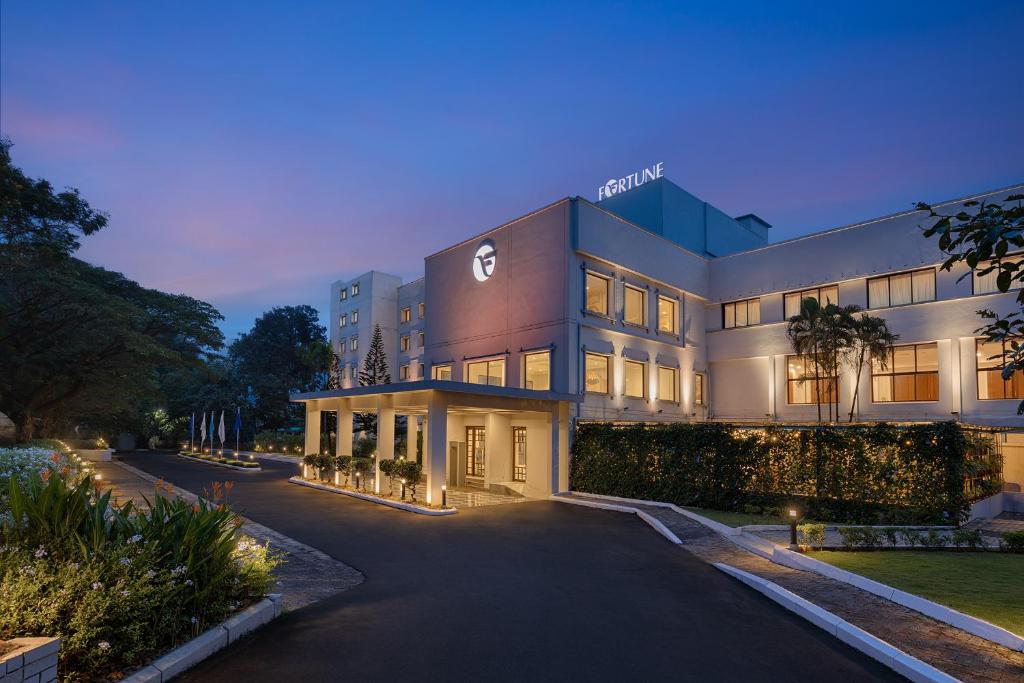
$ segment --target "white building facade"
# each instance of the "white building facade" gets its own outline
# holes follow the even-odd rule
[[[331,341],[343,368],[343,390],[295,396],[311,410],[382,409],[410,415],[410,439],[417,428],[445,432],[426,443],[428,487],[437,496],[443,483],[509,487],[532,496],[566,490],[568,434],[574,420],[807,422],[816,419],[813,381],[807,381],[806,361],[793,354],[784,323],[807,295],[841,305],[855,304],[886,321],[900,340],[884,369],[875,363],[864,369],[854,406],[854,370],[844,370],[838,380],[839,413],[846,419],[852,408],[855,420],[958,420],[978,424],[1024,427],[1015,407],[1024,394],[1024,380],[1004,380],[988,358],[997,351],[977,341],[978,310],[1013,311],[1015,293],[998,294],[991,278],[979,278],[961,266],[945,273],[936,240],[921,235],[928,214],[909,212],[770,244],[770,225],[753,214],[732,218],[662,177],[594,203],[578,197],[564,199],[426,257],[423,278],[403,285],[398,278],[374,271],[332,286]],[[393,380],[389,387],[356,389],[358,370],[375,324],[381,325]],[[997,201],[1024,190],[1019,186],[938,204],[940,210],[956,211],[966,199]],[[1006,480],[1024,482],[1024,468],[1008,461]],[[447,406],[442,416],[427,417],[434,404]]]

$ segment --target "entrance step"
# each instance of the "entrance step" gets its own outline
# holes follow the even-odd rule
[[[484,490],[484,480],[482,477],[466,476],[464,484],[466,488],[470,488]]]
[[[519,481],[508,481],[504,482],[492,482],[489,490],[493,493],[515,496],[525,496],[525,482]]]

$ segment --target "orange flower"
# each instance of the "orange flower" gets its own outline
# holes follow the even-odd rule
[[[41,476],[43,482],[47,482],[50,476],[51,476],[51,472],[49,469],[45,469],[40,472],[40,476]]]

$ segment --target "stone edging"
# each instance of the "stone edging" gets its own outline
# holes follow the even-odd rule
[[[458,508],[452,507],[439,509],[422,506],[416,504],[403,502],[376,496],[358,491],[354,491],[306,480],[298,476],[294,476],[287,480],[291,483],[329,492],[344,495],[406,511],[429,516],[445,516],[458,513]]]
[[[761,593],[775,602],[829,633],[840,640],[912,681],[935,683],[953,683],[958,680],[910,655],[830,612],[770,581],[723,563],[714,563],[715,567]]]
[[[649,525],[673,544],[679,545],[683,542],[678,537],[661,522],[644,511],[630,507],[593,501],[585,501],[562,497],[566,494],[553,494],[549,499],[559,502],[571,504],[586,507],[623,512],[636,515],[643,521]]]
[[[280,615],[283,608],[283,597],[279,594],[272,594],[186,643],[165,654],[122,680],[122,683],[161,683],[168,681],[244,635],[253,631]]]
[[[205,464],[207,464],[230,469],[237,471],[254,472],[258,472],[262,471],[261,467],[242,467],[200,458],[179,452],[175,454],[179,457]]]
[[[6,641],[15,648],[0,657],[0,682],[13,682],[29,681],[41,683],[53,683],[57,681],[58,661],[59,650],[61,642],[59,638],[37,637],[18,637]]]
[[[1016,651],[1024,652],[1024,638],[991,623],[917,596],[793,551],[737,528],[728,527],[669,503],[631,499],[576,492],[573,495],[667,508],[671,509],[716,531],[743,548],[774,563],[804,571],[809,571],[853,586],[947,624],[970,634]],[[723,533],[721,527],[729,531]]]

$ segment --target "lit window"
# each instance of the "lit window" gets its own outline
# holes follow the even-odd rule
[[[425,316],[425,305],[422,301],[418,305],[418,318],[422,320]]]
[[[591,353],[585,353],[585,391],[589,392],[609,394],[610,365],[610,357],[603,355]]]
[[[624,307],[623,320],[626,324],[638,326],[645,325],[646,291],[630,285],[624,285]]]
[[[352,366],[350,369],[351,375],[351,379],[355,380],[358,379],[358,370],[356,366]]]
[[[550,351],[544,351],[525,354],[524,361],[524,388],[535,390],[550,390]]]
[[[356,324],[358,323],[359,315],[359,310],[355,310],[351,312],[351,320],[352,324]]]
[[[418,345],[421,349],[425,347],[425,333],[423,332],[419,332],[418,335]]]
[[[409,323],[411,320],[411,307],[406,307],[401,309],[400,318],[400,323]]]
[[[348,323],[348,319],[347,314],[342,314],[339,319],[339,327],[346,327]]]
[[[792,355],[787,357],[787,401],[791,404],[809,404],[834,402],[838,394],[838,377],[834,375],[830,377],[819,364],[817,368],[813,358],[806,356],[798,356]]]
[[[816,300],[822,308],[830,304],[838,305],[838,287],[834,285],[831,286],[811,289],[786,294],[784,298],[785,317],[787,320],[795,316],[800,315],[801,303],[803,299],[812,298]]]
[[[934,301],[936,297],[935,272],[934,268],[930,268],[906,273],[896,274],[876,278],[872,278],[867,281],[868,289],[868,309],[874,309],[930,301]]]
[[[357,351],[358,347],[358,337],[352,337],[350,340],[350,351]]]
[[[734,302],[723,304],[723,327],[727,329],[760,324],[760,302],[759,298],[749,299],[749,300]]]
[[[677,368],[672,368],[659,366],[657,371],[658,383],[658,398],[660,401],[673,402],[678,402],[678,378],[679,372]]]
[[[705,405],[705,376],[699,373],[695,373],[694,378],[694,405]]]
[[[993,261],[979,263],[972,273],[973,289],[973,294],[983,294],[999,292],[998,281],[997,281],[1000,270],[997,264]],[[1024,285],[1024,281],[1017,279],[1011,281],[1008,291],[1021,289]],[[983,276],[980,272],[991,266],[997,266]]]
[[[609,315],[609,294],[610,280],[602,276],[587,271],[586,278],[586,311],[606,316]]]
[[[527,451],[527,428],[523,426],[512,426],[513,444],[513,481],[526,481]]]
[[[358,282],[357,283],[353,283],[351,286],[351,292],[352,296],[355,296],[359,294],[360,286]]]
[[[405,335],[400,338],[400,350],[404,352],[410,350],[411,341],[409,335]]]
[[[343,287],[340,291],[340,300],[345,301],[343,300],[347,300],[348,296],[348,289]]]
[[[939,385],[937,347],[937,343],[927,343],[897,346],[889,350],[884,363],[878,358],[872,358],[871,368],[872,382],[872,401],[877,403],[884,402],[939,401]]]
[[[983,400],[1006,399],[1017,399],[1024,398],[1024,372],[1020,371],[1013,372],[1009,379],[1003,379],[1002,371],[1004,364],[1004,351],[1010,351],[1009,343],[993,342],[977,339],[976,344],[977,376],[977,387],[978,399]]]
[[[399,380],[408,380],[410,375],[410,367],[407,363],[399,366]]]
[[[678,328],[678,301],[662,296],[658,296],[658,331],[673,334],[677,334]]]
[[[624,395],[628,397],[639,398],[645,398],[645,363],[625,359],[624,364]]]
[[[469,383],[496,386],[504,386],[505,370],[505,359],[492,359],[467,363],[466,368],[466,372]]]
[[[445,365],[436,365],[432,367],[432,378],[436,380],[451,381],[452,377],[452,367],[449,363]]]

